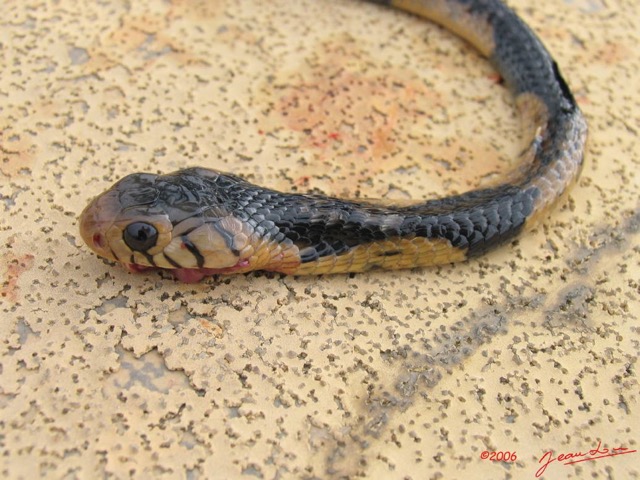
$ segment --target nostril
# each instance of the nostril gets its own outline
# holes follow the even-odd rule
[[[92,236],[92,240],[95,247],[102,248],[104,247],[104,238],[100,233],[96,233]]]

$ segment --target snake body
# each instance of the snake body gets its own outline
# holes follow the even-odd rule
[[[517,171],[498,186],[402,206],[385,206],[372,201],[351,201],[317,195],[287,194],[252,184],[236,176],[204,168],[189,168],[165,175],[138,173],[125,177],[91,202],[79,217],[82,239],[100,256],[123,263],[131,269],[168,268],[184,281],[197,281],[205,275],[267,270],[291,274],[317,274],[367,271],[374,268],[395,269],[444,264],[477,256],[511,239],[546,213],[564,196],[581,172],[587,131],[586,122],[556,64],[537,37],[516,14],[499,0],[370,0],[376,3],[395,7],[439,23],[470,42],[491,61],[515,96],[517,106],[532,134]]]

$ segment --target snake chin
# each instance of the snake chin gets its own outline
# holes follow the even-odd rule
[[[154,267],[152,267],[139,265],[137,264],[126,263],[122,264],[127,270],[133,273],[137,273],[149,271],[158,269]]]

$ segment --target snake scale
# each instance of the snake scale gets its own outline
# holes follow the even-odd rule
[[[290,274],[314,274],[360,272],[376,268],[393,269],[419,267],[449,263],[477,256],[511,239],[550,211],[564,197],[582,169],[587,130],[586,122],[556,63],[537,37],[513,11],[499,0],[370,0],[376,3],[397,8],[439,23],[472,44],[491,61],[512,93],[525,124],[532,132],[516,173],[496,186],[407,205],[387,206],[369,200],[352,201],[324,196],[283,193],[252,184],[236,176],[205,168],[189,168],[165,175],[137,173],[126,176],[96,198],[84,209],[79,220],[81,236],[91,249],[104,258],[120,262],[134,272],[154,268],[170,269],[181,281],[196,282],[206,275],[266,270]]]

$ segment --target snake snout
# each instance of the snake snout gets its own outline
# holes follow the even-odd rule
[[[84,209],[79,218],[79,226],[80,234],[85,243],[96,253],[100,256],[114,260],[117,260],[112,253],[109,247],[106,234],[113,223],[115,216],[115,211],[113,193],[109,191],[92,200],[88,206]]]

